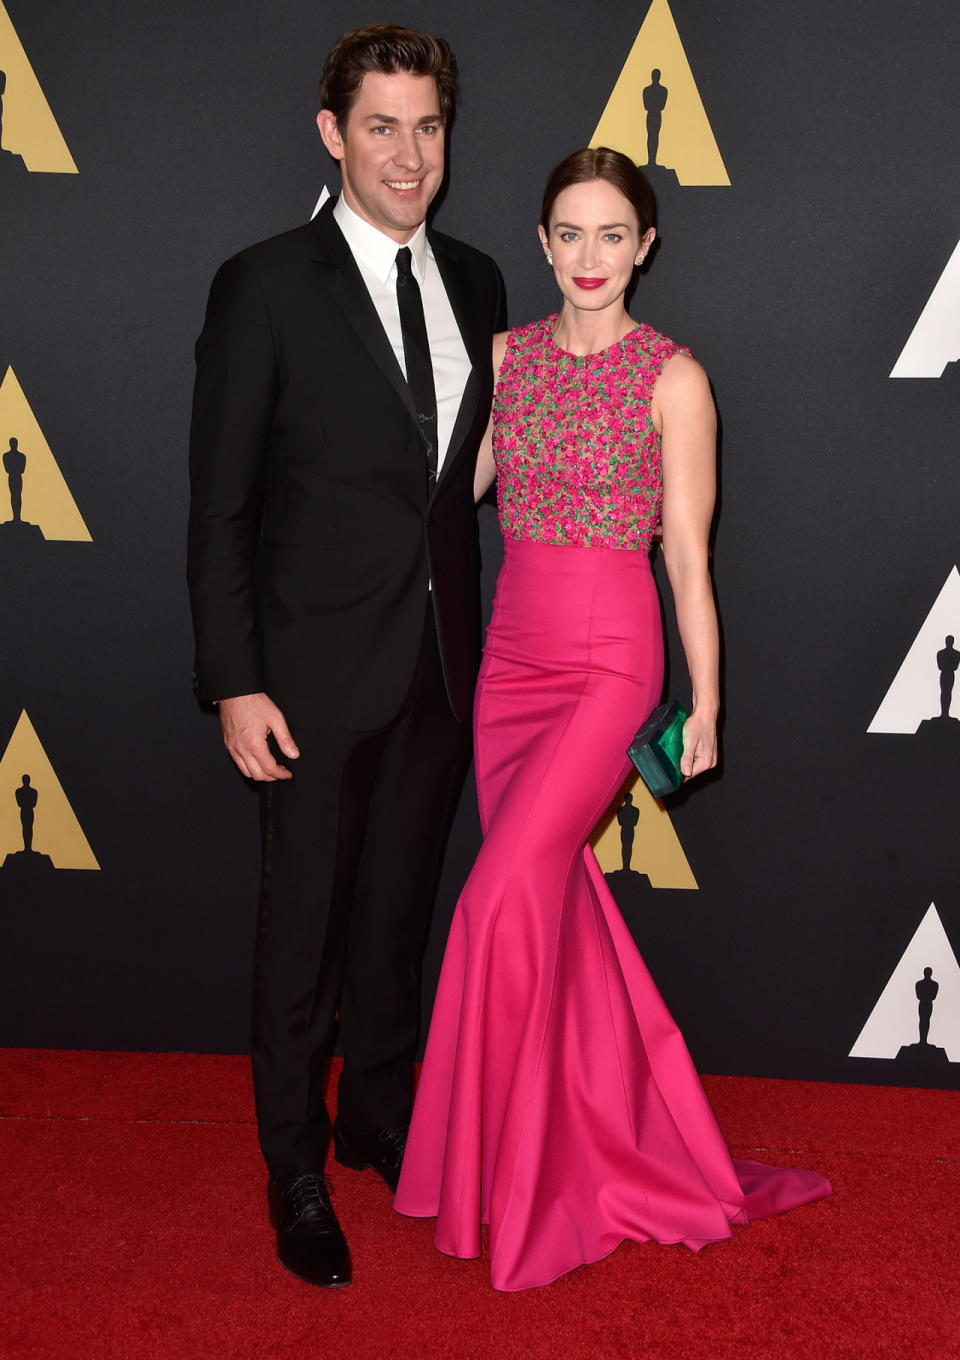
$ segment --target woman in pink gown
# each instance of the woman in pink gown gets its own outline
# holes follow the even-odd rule
[[[620,915],[586,840],[628,774],[626,746],[661,696],[663,652],[660,613],[647,550],[658,522],[693,694],[681,765],[688,779],[715,765],[719,695],[717,624],[706,557],[715,493],[715,413],[705,373],[688,353],[627,313],[623,293],[654,240],[650,186],[626,156],[604,149],[576,152],[556,168],[547,184],[539,236],[564,300],[559,314],[496,338],[492,446],[480,454],[478,493],[496,477],[505,555],[486,641],[475,710],[475,761],[483,846],[454,913],[395,1205],[402,1214],[437,1217],[436,1246],[454,1257],[479,1256],[482,1224],[489,1224],[492,1284],[505,1291],[540,1285],[607,1254],[625,1239],[684,1244],[693,1249],[731,1235],[731,1227],[826,1195],[830,1184],[814,1173],[732,1161],[684,1044]]]

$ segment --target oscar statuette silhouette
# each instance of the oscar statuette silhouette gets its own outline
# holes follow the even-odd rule
[[[948,634],[944,640],[944,646],[936,652],[936,663],[939,675],[940,709],[939,714],[923,720],[918,727],[916,734],[932,744],[942,745],[946,742],[960,747],[960,719],[950,714],[956,676],[960,663],[960,650],[956,649],[954,635]]]
[[[30,774],[23,774],[20,785],[15,788],[13,796],[18,808],[23,848],[7,853],[0,867],[0,872],[6,876],[16,876],[22,879],[30,879],[35,873],[55,869],[49,855],[33,849],[33,844],[37,807],[39,800],[39,792],[32,782]]]
[[[25,164],[20,155],[6,148],[4,144],[3,119],[4,111],[3,101],[6,90],[7,77],[4,71],[0,69],[0,184],[5,186],[21,178],[25,178],[28,173]]]
[[[0,540],[3,544],[31,542],[44,542],[44,537],[39,526],[23,519],[22,513],[24,476],[27,468],[27,456],[20,447],[18,438],[11,436],[7,438],[9,447],[4,451],[1,459],[5,475],[10,506],[11,518],[0,523]]]
[[[941,1067],[949,1062],[946,1051],[941,1047],[928,1043],[934,1004],[940,990],[939,984],[933,977],[933,968],[927,965],[923,970],[923,977],[915,983],[915,992],[918,1003],[919,1042],[902,1046],[897,1055],[896,1062],[909,1064],[917,1073]]]
[[[635,805],[633,793],[627,790],[622,795],[615,814],[620,837],[621,867],[604,874],[621,907],[640,909],[653,890],[648,875],[633,867],[634,855],[636,847],[636,831],[640,818],[640,809]],[[642,788],[641,797],[647,794]]]
[[[659,160],[661,130],[669,96],[668,88],[661,83],[661,70],[655,67],[651,72],[651,83],[644,87],[642,96],[646,119],[647,162],[641,168],[657,194],[667,187],[672,188],[679,187],[679,182],[675,169],[661,164]]]

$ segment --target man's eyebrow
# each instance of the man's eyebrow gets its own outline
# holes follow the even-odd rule
[[[377,124],[398,125],[400,121],[397,117],[389,115],[377,113],[372,113],[367,115],[365,121],[371,122]],[[417,126],[442,121],[442,115],[438,112],[425,115],[417,120]]]

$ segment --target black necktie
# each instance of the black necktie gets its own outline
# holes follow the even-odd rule
[[[420,427],[426,446],[429,485],[431,490],[436,480],[438,464],[437,439],[437,404],[432,364],[420,289],[411,271],[411,251],[407,246],[398,250],[396,258],[397,272],[396,288],[404,352],[407,380],[417,410]]]

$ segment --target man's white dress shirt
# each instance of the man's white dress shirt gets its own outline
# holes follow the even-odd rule
[[[471,368],[470,362],[422,222],[407,244],[412,254],[412,271],[420,287],[434,376],[437,404],[438,471],[442,468]],[[404,376],[406,369],[401,326],[396,293],[396,256],[399,244],[356,214],[340,195],[332,213],[351,250]]]

